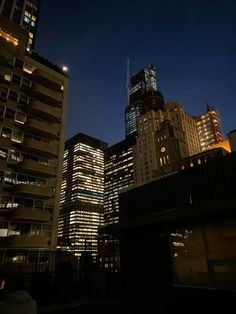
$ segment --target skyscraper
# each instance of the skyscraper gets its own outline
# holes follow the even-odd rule
[[[155,111],[151,110],[138,118],[138,126],[137,143],[134,147],[134,183],[137,185],[145,184],[154,180],[160,177],[171,173],[177,171],[180,167],[179,161],[188,156],[189,152],[186,140],[185,132],[177,127],[173,122],[165,118],[165,114],[162,110]]]
[[[105,188],[104,211],[104,224],[107,225],[119,222],[119,205],[118,200],[119,192],[123,189],[127,188],[134,183],[133,162],[133,146],[135,143],[135,138],[130,137],[110,147],[106,150],[105,159]]]
[[[207,112],[197,117],[197,128],[200,140],[201,150],[203,151],[209,149],[211,145],[221,143],[224,139],[223,134],[221,126],[221,121],[219,113],[216,109],[212,106],[207,105]]]
[[[0,14],[15,22],[27,30],[29,36],[28,41],[27,48],[30,50],[34,48],[36,34],[37,30],[39,15],[40,4],[41,0],[2,0],[0,3]]]
[[[189,151],[189,155],[192,155],[197,154],[201,152],[200,140],[197,128],[197,122],[196,117],[192,116],[185,112],[183,105],[179,102],[175,101],[170,101],[165,105],[166,117],[170,120],[172,121],[176,128],[183,131],[185,133],[186,141]]]
[[[0,42],[1,46],[0,55],[0,199],[0,248],[45,249],[56,249],[59,209],[59,204],[64,144],[64,135],[66,116],[68,78],[60,68],[34,53],[29,54],[26,50],[28,37],[25,30],[3,16],[0,16]]]
[[[137,117],[142,114],[150,110],[158,110],[163,109],[164,105],[163,97],[160,91],[158,91],[156,79],[155,65],[150,65],[135,74],[131,78],[131,85],[128,94],[129,98],[129,102],[125,110],[125,131],[126,137],[132,135],[136,135],[137,131]]]
[[[61,196],[61,205],[59,227],[58,233],[59,239],[59,244],[64,244],[79,257],[84,252],[90,252],[93,256],[97,256],[97,244],[98,228],[103,222],[104,185],[104,154],[107,144],[99,140],[82,133],[80,133],[66,141],[65,146],[63,169],[63,176]]]

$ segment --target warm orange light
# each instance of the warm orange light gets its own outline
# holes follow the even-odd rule
[[[231,152],[231,148],[230,147],[229,142],[230,141],[226,140],[219,143],[215,144],[214,144],[210,146],[210,149],[220,148],[220,147],[224,149],[229,152]]]
[[[0,32],[0,37],[1,37],[10,42],[16,46],[18,45],[18,39],[9,34],[2,30]]]

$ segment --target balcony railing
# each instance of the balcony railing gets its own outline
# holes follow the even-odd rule
[[[5,237],[1,237],[0,240],[0,245],[3,249],[4,247],[19,248],[49,248],[51,244],[50,238],[49,237],[37,236],[33,235],[31,236],[25,235],[27,236],[15,235],[10,235],[12,236]]]
[[[57,147],[55,144],[51,144],[41,141],[36,140],[32,138],[25,138],[22,145],[22,149],[27,152],[30,152],[37,155],[42,156],[46,158],[52,158],[57,156]]]
[[[41,102],[36,100],[35,100],[30,103],[28,108],[27,111],[32,114],[42,118],[48,121],[53,122],[58,122],[60,119],[60,110],[56,108]]]
[[[35,119],[28,119],[25,125],[25,129],[29,132],[35,135],[37,135],[51,139],[55,139],[58,138],[59,134],[58,129],[58,125],[54,124],[48,124]]]
[[[14,193],[21,196],[47,200],[48,199],[52,198],[54,195],[53,189],[52,187],[44,186],[40,186],[33,184],[16,184],[14,188]]]
[[[61,86],[57,79],[57,78],[52,75],[51,75],[40,69],[36,69],[32,74],[32,78],[34,81],[39,83],[47,87],[56,91],[61,91]]]
[[[17,170],[24,173],[42,177],[46,178],[50,178],[51,177],[56,176],[56,168],[52,166],[39,163],[39,162],[28,159],[24,159],[24,160],[17,164],[16,166]]]
[[[61,93],[48,88],[37,83],[33,83],[30,93],[31,95],[40,101],[47,103],[47,104],[57,106],[55,105],[60,105],[60,104],[62,100],[62,95]]]
[[[51,215],[52,214],[48,211],[44,211],[31,208],[24,207],[20,207],[18,208],[14,208],[9,211],[7,215],[9,219],[26,220],[41,221],[46,222],[50,221]]]

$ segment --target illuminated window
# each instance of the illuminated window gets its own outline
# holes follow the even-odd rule
[[[15,45],[18,45],[18,39],[14,37],[6,32],[2,30],[0,30],[0,37],[1,37]]]

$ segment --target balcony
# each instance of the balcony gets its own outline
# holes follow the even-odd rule
[[[33,154],[34,154],[47,158],[52,158],[57,156],[58,155],[57,151],[57,147],[55,144],[51,144],[41,141],[36,140],[32,138],[25,138],[22,145],[22,150],[27,151],[25,152],[30,152]]]
[[[32,74],[32,79],[36,82],[41,84],[46,87],[60,92],[61,90],[61,84],[58,82],[57,78],[50,74],[40,69],[36,69]]]
[[[56,122],[60,121],[60,110],[49,105],[42,103],[39,101],[33,100],[35,101],[31,101],[27,111],[32,114],[51,122]]]
[[[48,124],[35,119],[28,119],[25,125],[25,130],[35,135],[35,136],[39,136],[44,137],[50,139],[54,139],[58,138],[59,134],[58,125],[52,124]]]
[[[41,199],[48,200],[46,199],[51,199],[54,195],[54,193],[52,187],[42,186],[33,185],[29,184],[16,184],[14,188],[14,193],[21,196],[25,197]]]
[[[52,214],[48,211],[35,210],[31,208],[13,208],[8,214],[8,218],[11,219],[27,220],[40,221],[46,222],[50,221],[51,215]]]
[[[10,235],[12,236],[5,237],[1,237],[0,240],[0,246],[4,248],[4,247],[17,248],[49,248],[51,243],[51,239],[49,237],[37,236],[26,236],[14,235]]]
[[[41,177],[48,178],[56,176],[56,168],[52,166],[39,163],[35,161],[28,159],[24,159],[24,160],[16,165],[16,169],[20,172],[37,176]]]
[[[47,88],[37,83],[33,83],[33,85],[30,92],[31,96],[32,96],[39,100],[39,101],[47,103],[49,105],[53,105],[55,106],[60,105],[62,99],[62,95],[61,93]]]

